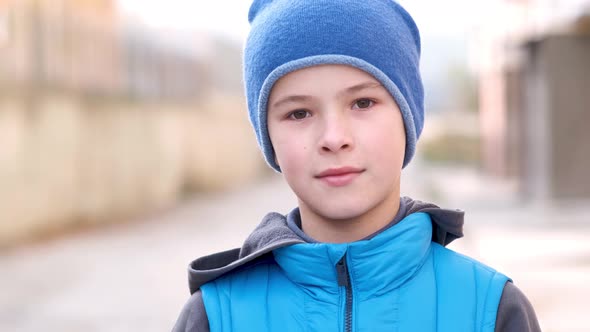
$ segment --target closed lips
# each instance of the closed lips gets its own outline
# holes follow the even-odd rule
[[[363,169],[352,167],[340,167],[338,168],[331,168],[324,171],[323,171],[314,177],[319,178],[321,178],[333,176],[339,176],[346,175],[352,173],[360,173],[364,171]]]

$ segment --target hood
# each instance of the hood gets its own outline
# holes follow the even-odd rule
[[[288,225],[288,216],[273,212],[265,216],[262,221],[248,237],[241,248],[237,248],[202,257],[193,261],[188,267],[189,281],[189,287],[191,294],[197,291],[200,286],[229,272],[274,260],[272,251],[279,248],[299,243],[307,242],[301,234]],[[432,221],[432,241],[445,246],[454,240],[463,236],[464,211],[458,210],[443,209],[434,204],[411,199],[403,196],[400,200],[400,208],[397,215],[391,223],[368,238],[380,233],[396,224],[405,217],[414,213],[421,212],[428,213]],[[298,209],[294,209],[290,214],[299,214]]]

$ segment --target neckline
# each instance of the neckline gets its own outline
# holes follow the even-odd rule
[[[412,277],[417,269],[421,267],[430,249],[432,234],[432,222],[428,213],[419,212],[408,215],[398,223],[385,229],[369,239],[346,243],[301,243],[273,250],[275,260],[288,278],[295,283],[316,293],[321,292],[335,293],[339,291],[336,272],[336,264],[345,254],[351,279],[354,289],[364,296],[371,296],[377,293],[387,292],[400,286]]]
[[[300,211],[298,207],[292,210],[286,217],[287,221],[287,226],[298,236],[303,240],[308,243],[322,243],[307,234],[302,230],[302,225]],[[396,214],[392,220],[386,225],[380,229],[358,241],[368,240],[383,232],[398,223],[407,216],[408,212],[406,199],[409,199],[406,197],[401,197],[399,202],[399,206]]]

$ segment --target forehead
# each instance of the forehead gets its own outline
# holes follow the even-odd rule
[[[360,83],[380,83],[373,76],[364,71],[354,67],[346,65],[334,64],[327,64],[308,67],[291,72],[283,76],[276,82],[271,90],[270,99],[276,98],[283,94],[298,93],[313,94],[332,91],[339,91]]]

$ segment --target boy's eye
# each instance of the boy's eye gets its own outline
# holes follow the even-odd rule
[[[375,103],[371,100],[369,99],[360,99],[356,101],[354,105],[355,107],[353,108],[363,109],[371,107]]]
[[[289,114],[289,118],[297,120],[300,120],[305,118],[309,116],[309,112],[305,110],[298,110],[294,111]]]

